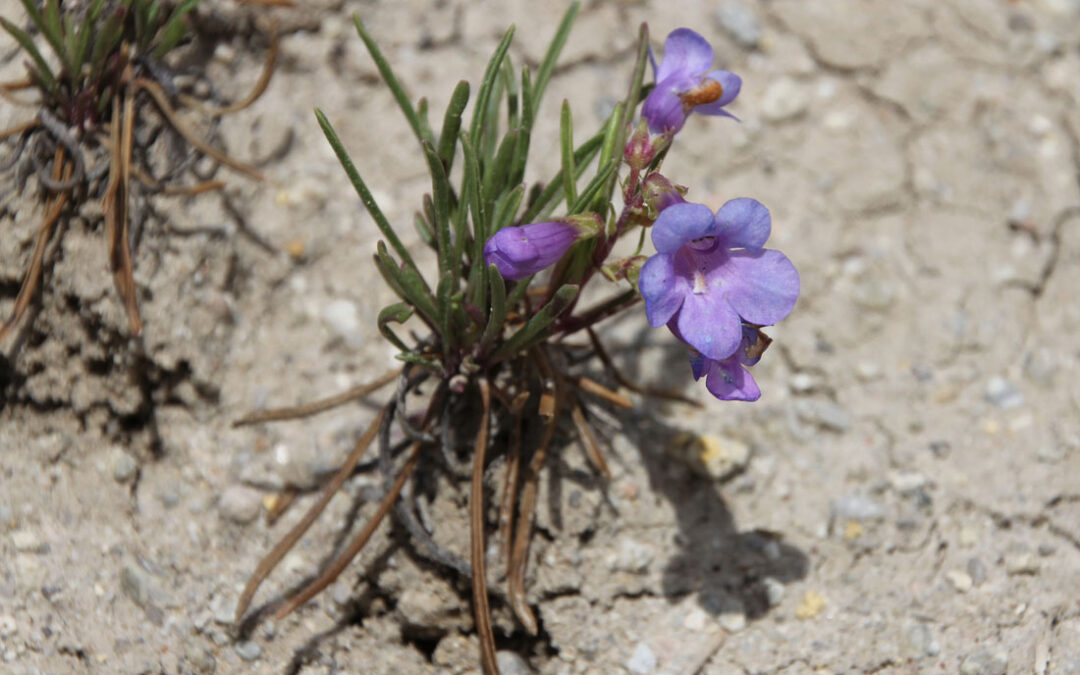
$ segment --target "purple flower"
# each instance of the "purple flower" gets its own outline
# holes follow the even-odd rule
[[[555,221],[533,223],[521,226],[505,227],[494,234],[484,245],[484,258],[487,265],[495,264],[503,277],[512,280],[518,280],[539,272],[559,260],[580,236],[579,227],[572,223]]]
[[[718,115],[734,117],[722,108],[735,99],[741,87],[741,79],[731,72],[711,69],[714,58],[713,49],[701,35],[687,28],[681,28],[670,33],[666,40],[663,58],[658,67],[653,59],[656,85],[643,104],[642,115],[647,121],[651,132],[675,134],[680,130],[691,112],[714,116]]]
[[[691,349],[690,361],[695,381],[706,376],[706,387],[717,399],[724,400],[755,401],[760,398],[761,392],[755,380],[746,368],[755,365],[771,340],[755,327],[742,326],[742,341],[734,354],[725,359],[719,360],[711,359]]]
[[[768,210],[756,200],[742,198],[728,201],[715,215],[705,205],[690,203],[673,204],[662,210],[653,227],[652,239],[657,252],[642,268],[639,280],[649,322],[654,328],[667,324],[688,344],[709,359],[720,361],[733,355],[742,343],[742,322],[761,326],[774,324],[789,314],[795,305],[799,290],[799,276],[790,260],[780,252],[763,248],[771,232],[771,220]]]

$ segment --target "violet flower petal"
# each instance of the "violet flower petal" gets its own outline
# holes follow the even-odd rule
[[[718,360],[726,358],[734,354],[742,342],[741,320],[732,305],[717,293],[709,293],[699,294],[691,292],[685,294],[681,308],[671,321],[675,324],[675,328],[684,341],[707,357]]]
[[[706,388],[717,398],[723,400],[734,400],[751,402],[759,399],[761,395],[760,389],[752,375],[739,364],[738,356],[718,361],[712,361],[709,365],[708,374],[706,380]]]
[[[680,28],[671,32],[666,39],[663,57],[659,67],[656,71],[656,82],[667,79],[672,74],[680,72],[693,76],[704,74],[712,65],[714,58],[713,49],[706,39],[691,29],[685,28]]]
[[[685,296],[689,291],[687,281],[676,274],[674,267],[674,257],[669,255],[659,254],[648,259],[642,267],[639,276],[639,289],[645,301],[647,317],[651,326],[659,327],[669,322],[682,305]]]
[[[737,198],[727,202],[717,211],[716,220],[720,226],[718,235],[727,248],[743,248],[754,250],[763,248],[771,233],[771,217],[767,208],[756,200],[748,198]]]
[[[658,253],[671,254],[676,252],[685,244],[704,237],[717,235],[718,226],[711,210],[706,205],[686,202],[670,205],[661,212],[654,224],[652,231],[652,241]]]
[[[789,314],[795,306],[800,286],[799,275],[790,260],[779,251],[764,249],[758,251],[740,250],[728,251],[728,258],[724,263],[709,270],[706,274],[709,288],[719,287],[727,304],[746,322],[759,325],[771,325],[777,323]]]
[[[722,89],[722,96],[714,102],[700,104],[693,109],[696,113],[708,115],[717,115],[722,114],[732,116],[721,108],[731,103],[740,93],[742,81],[740,77],[729,71],[721,70],[715,70],[707,73],[704,78],[713,80],[719,83]]]

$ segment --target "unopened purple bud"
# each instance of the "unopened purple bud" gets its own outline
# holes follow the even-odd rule
[[[544,269],[557,262],[580,237],[581,232],[578,226],[568,222],[557,221],[533,223],[521,226],[506,227],[495,233],[484,246],[484,258],[486,263],[496,265],[500,273],[505,279],[514,280],[523,279]]]
[[[658,214],[671,205],[686,202],[683,196],[687,188],[675,184],[659,173],[653,172],[646,177],[642,185],[642,191],[644,202],[654,214]]]
[[[654,144],[644,119],[631,135],[624,149],[624,161],[634,170],[641,171],[651,163],[655,157],[658,149]]]

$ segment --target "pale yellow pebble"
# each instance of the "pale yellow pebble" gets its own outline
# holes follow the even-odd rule
[[[821,594],[812,590],[810,590],[805,593],[796,610],[796,618],[803,620],[813,618],[822,612],[826,605],[826,600]]]

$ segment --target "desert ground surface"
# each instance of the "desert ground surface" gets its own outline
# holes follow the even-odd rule
[[[676,140],[664,172],[714,209],[734,196],[755,197],[773,211],[772,247],[786,252],[802,274],[802,297],[754,373],[765,395],[756,404],[718,403],[692,380],[682,352],[637,309],[601,330],[620,367],[642,382],[679,388],[703,401],[702,409],[634,397],[635,409],[602,426],[613,476],[599,481],[574,442],[557,452],[543,481],[527,587],[541,630],[528,636],[500,601],[492,601],[503,673],[702,673],[707,675],[845,673],[1080,674],[1080,8],[1076,0],[834,0],[586,1],[545,100],[528,181],[546,180],[558,168],[557,110],[568,98],[582,138],[624,93],[637,27],[647,21],[657,50],[670,29],[691,26],[714,43],[718,62],[745,80],[731,120],[693,117]],[[414,98],[428,96],[436,122],[458,80],[477,82],[505,27],[516,23],[513,63],[537,65],[565,5],[558,2],[313,0],[273,11],[282,32],[280,65],[263,99],[221,123],[215,142],[266,172],[261,184],[222,170],[227,189],[197,198],[153,197],[135,259],[146,335],[133,342],[107,269],[100,219],[76,211],[49,259],[46,288],[19,341],[0,345],[0,667],[4,673],[478,673],[468,583],[413,551],[400,528],[387,524],[333,586],[289,617],[236,635],[231,624],[240,591],[258,561],[316,499],[314,491],[373,419],[380,395],[307,420],[233,429],[230,422],[253,408],[296,404],[343,390],[394,368],[394,349],[379,337],[375,316],[394,299],[370,262],[379,235],[324,141],[311,109],[324,109],[410,249],[425,249],[410,222],[430,184],[415,142],[351,24],[352,13],[362,16]],[[382,485],[375,472],[359,472],[257,594],[256,609],[303,583],[374,510]],[[34,178],[19,187],[7,173],[0,184],[0,312],[9,313],[43,212]],[[265,49],[251,9],[216,0],[203,9],[236,36],[220,39],[207,68],[221,90],[240,96],[257,79]],[[437,541],[467,556],[467,484],[444,480],[423,501]],[[288,483],[308,489],[278,522],[267,524],[266,506]],[[0,38],[0,78],[17,78],[23,67],[8,36]],[[32,111],[1,103],[0,128],[28,118]],[[1,0],[0,15],[23,19],[18,1]]]

